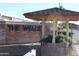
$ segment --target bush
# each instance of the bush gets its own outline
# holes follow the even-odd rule
[[[40,40],[40,42],[47,43],[52,43],[52,38],[54,38],[50,35],[47,36],[47,37]],[[55,43],[59,43],[63,42],[64,36],[60,35],[61,36],[56,36],[55,41],[57,42]]]
[[[40,40],[40,42],[48,43],[52,43],[52,37],[53,36],[49,35],[47,37]]]
[[[65,42],[69,43],[69,46],[73,45],[72,44],[72,40],[70,38],[68,39],[67,40],[66,35],[60,34],[59,33],[57,37],[56,35],[55,42],[57,43],[61,43]],[[52,37],[53,39],[52,35],[48,35],[47,37],[40,40],[40,42],[45,43],[52,43]],[[70,32],[70,37],[72,35]],[[66,33],[65,31],[64,33]]]
[[[56,36],[55,41],[57,43],[62,43],[64,38],[65,37],[58,35],[60,36]]]

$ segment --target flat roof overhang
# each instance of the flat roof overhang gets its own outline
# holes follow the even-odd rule
[[[63,21],[67,20],[72,21],[78,21],[79,19],[79,12],[69,10],[63,9],[62,9],[55,7],[56,8],[52,8],[38,11],[26,13],[22,14],[27,18],[33,19],[39,21],[44,21],[42,20],[47,21],[53,21],[54,20]]]
[[[67,20],[72,21],[78,21],[79,20],[79,16],[64,16],[58,15],[60,16],[56,15],[51,15],[49,16],[26,16],[26,18],[35,19],[33,20],[42,21],[51,21],[55,20],[59,21],[63,21]]]

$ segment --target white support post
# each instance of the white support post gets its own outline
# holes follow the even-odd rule
[[[67,32],[66,35],[68,39],[69,37],[69,24],[67,20],[66,25]]]
[[[55,29],[56,33],[56,37],[58,35],[58,31],[57,33],[58,27],[57,26],[58,22],[57,20],[55,25],[56,31]]]
[[[43,20],[42,22],[42,38],[44,38],[45,32],[45,25]]]
[[[66,27],[67,31],[66,34],[66,38],[69,39],[69,25],[68,21],[69,23],[68,19],[66,22]],[[67,44],[68,46],[68,43]]]
[[[55,39],[56,33],[55,35],[56,27],[56,21],[53,21],[53,36],[52,43],[55,43]]]

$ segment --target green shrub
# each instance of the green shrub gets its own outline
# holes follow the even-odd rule
[[[40,42],[48,43],[52,43],[52,37],[53,36],[49,35],[47,37],[40,40]]]
[[[62,43],[64,38],[64,36],[58,35],[60,36],[56,36],[55,41],[57,43]]]
[[[60,35],[59,33],[57,37],[56,35],[55,42],[56,43],[61,43],[65,42],[69,43],[69,46],[72,46],[72,41],[69,36],[69,39],[67,39],[65,34],[63,36],[63,33],[60,33]],[[45,43],[52,43],[52,37],[53,39],[52,35],[48,35],[47,37],[40,40],[40,42]],[[72,34],[73,33],[70,33],[70,37]],[[67,32],[63,32],[65,33]]]

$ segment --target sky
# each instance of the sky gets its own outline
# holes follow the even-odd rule
[[[59,7],[59,3],[0,3],[0,13],[10,16],[21,18],[24,18],[23,13],[25,13],[35,11],[49,8],[58,7]],[[60,3],[65,9],[74,10],[75,11],[79,11],[79,7],[78,9],[79,4],[77,3]]]
[[[55,7],[59,7],[59,3],[0,3],[0,13],[8,16],[11,16],[24,19],[25,17],[24,18],[23,13],[25,13],[35,11],[46,9]],[[62,7],[69,10],[78,11],[79,11],[79,7],[78,9],[79,5],[79,3],[60,3],[60,5],[64,6]],[[79,22],[78,23],[79,25]]]

